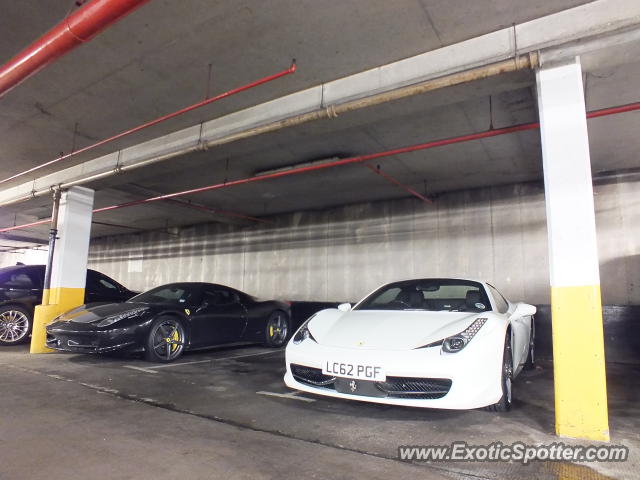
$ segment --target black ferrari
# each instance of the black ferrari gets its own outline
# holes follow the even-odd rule
[[[47,327],[47,347],[58,350],[79,353],[144,352],[147,360],[155,362],[170,362],[181,356],[184,351],[208,348],[215,346],[232,344],[261,343],[273,347],[280,347],[285,344],[291,331],[289,303],[272,300],[261,301],[247,294],[229,287],[207,283],[174,283],[158,287],[138,295],[123,303],[116,303],[84,305],[63,314]]]

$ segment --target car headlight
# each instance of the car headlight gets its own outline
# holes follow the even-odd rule
[[[141,307],[136,309],[130,310],[119,314],[113,315],[106,317],[100,321],[96,325],[99,327],[103,327],[111,325],[115,323],[124,319],[136,317],[147,311],[149,309],[146,307]]]
[[[488,318],[477,318],[472,324],[459,334],[445,338],[442,343],[442,351],[449,353],[455,353],[461,350],[470,342],[480,329],[486,322]]]
[[[315,317],[315,313],[307,320],[304,323],[298,330],[294,336],[292,340],[293,344],[297,345],[307,339],[311,339],[315,342],[316,340],[312,335],[308,327],[309,322]]]

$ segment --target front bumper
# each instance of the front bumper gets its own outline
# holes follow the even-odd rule
[[[286,350],[286,373],[284,379],[286,385],[291,388],[318,395],[376,403],[416,407],[451,409],[470,409],[484,407],[498,402],[502,395],[501,382],[502,346],[493,336],[477,336],[463,351],[452,354],[442,353],[440,347],[435,347],[403,351],[370,350],[351,348],[326,347],[308,339],[297,345],[290,342]],[[323,375],[322,368],[325,361],[381,366],[387,376],[386,382],[378,382],[353,379]]]
[[[135,328],[121,328],[105,330],[74,330],[70,328],[65,328],[47,327],[46,346],[54,350],[77,353],[91,353],[96,354],[120,351],[139,351],[143,349],[137,338]]]

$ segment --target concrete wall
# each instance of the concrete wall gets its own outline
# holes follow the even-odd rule
[[[275,218],[272,226],[236,228],[219,224],[208,224],[182,229],[177,237],[158,232],[105,238],[92,242],[89,261],[90,266],[116,278],[131,288],[140,290],[171,281],[210,281],[230,285],[261,297],[324,301],[356,300],[381,283],[412,277],[445,276],[475,277],[493,282],[511,298],[539,304],[549,303],[547,243],[543,188],[538,184],[523,184],[445,194],[432,205],[411,199],[347,206],[328,210],[298,213]],[[610,304],[640,304],[640,181],[596,185],[596,204],[604,302]]]

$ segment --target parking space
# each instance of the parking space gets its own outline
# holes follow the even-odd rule
[[[3,350],[0,362],[3,378],[17,374],[31,376],[42,382],[64,382],[85,388],[85,395],[103,393],[121,402],[136,402],[146,408],[172,412],[204,421],[231,425],[250,432],[261,432],[304,444],[316,444],[359,455],[364,463],[372,456],[398,463],[398,447],[405,445],[445,445],[462,439],[470,445],[523,442],[529,444],[551,443],[561,441],[550,434],[554,423],[551,364],[544,363],[534,370],[523,373],[514,384],[514,409],[505,415],[481,410],[454,411],[397,407],[324,398],[289,390],[283,385],[284,351],[246,346],[212,350],[189,354],[172,364],[152,364],[135,357],[121,358],[58,354],[43,356],[27,356],[23,346]],[[453,478],[519,478],[523,471],[542,479],[571,478],[605,479],[630,477],[632,471],[640,465],[640,459],[633,453],[628,462],[597,465],[543,462],[525,466],[515,463],[440,462],[435,464],[414,464],[425,475],[435,472]],[[609,369],[611,421],[615,443],[626,445],[634,452],[640,443],[640,385],[628,379],[640,373],[636,367],[613,365]],[[149,427],[140,422],[137,428],[144,430]],[[108,418],[112,413],[102,412]]]

